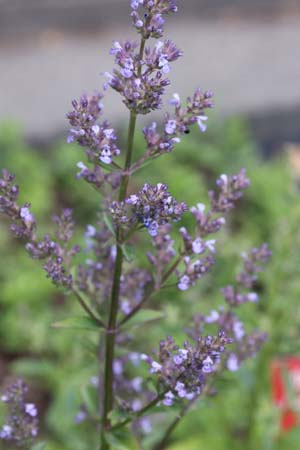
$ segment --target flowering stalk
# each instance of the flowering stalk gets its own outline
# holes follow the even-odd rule
[[[117,329],[116,327],[119,304],[120,280],[122,272],[123,256],[124,258],[123,251],[119,243],[122,237],[122,231],[120,227],[117,227],[116,237],[117,251],[111,297],[109,318],[106,337],[105,360],[104,391],[103,414],[103,424],[104,428],[110,427],[109,414],[113,408],[113,368],[114,354],[115,340]],[[125,171],[130,167],[131,163],[133,147],[135,126],[136,122],[136,115],[131,111],[128,135],[128,143],[125,167]],[[121,202],[125,199],[129,180],[129,176],[125,174],[122,178],[119,194],[119,201]],[[102,432],[101,436],[102,444],[101,448],[105,450],[109,448],[108,444],[106,443],[104,434]]]
[[[122,231],[121,227],[117,227],[116,236],[117,253],[116,258],[113,282],[111,294],[110,312],[107,330],[105,350],[105,363],[104,386],[103,418],[102,421],[104,429],[110,426],[109,414],[113,408],[113,366],[114,356],[115,338],[117,330],[116,326],[117,322],[117,317],[119,305],[120,280],[122,273],[123,256],[123,251],[120,245],[122,238]],[[131,110],[130,115],[128,134],[128,140],[126,157],[124,171],[121,181],[119,193],[119,202],[123,202],[126,197],[130,174],[127,173],[131,165],[134,141],[134,137],[136,122],[136,113]],[[139,56],[140,62],[142,59],[146,40],[142,37],[140,47]],[[102,431],[101,436],[101,448],[104,450],[108,449],[109,447],[105,440],[105,436]],[[138,74],[141,75],[141,64],[138,70]]]
[[[16,237],[24,240],[26,249],[32,258],[43,261],[43,269],[54,284],[74,294],[85,315],[76,321],[100,332],[99,359],[99,373],[97,379],[101,428],[100,439],[100,450],[111,450],[110,437],[120,429],[129,428],[139,441],[151,430],[151,415],[158,406],[165,408],[165,412],[176,403],[182,412],[166,429],[164,437],[156,445],[155,450],[164,449],[173,431],[193,404],[209,392],[217,375],[224,370],[236,371],[246,358],[255,356],[265,339],[265,335],[256,330],[251,334],[247,333],[235,310],[244,303],[258,301],[258,296],[254,291],[257,274],[271,255],[266,244],[243,255],[244,266],[234,285],[228,285],[221,291],[228,305],[227,309],[212,310],[208,316],[200,314],[193,318],[192,325],[187,331],[188,338],[180,347],[170,335],[159,342],[158,350],[149,354],[126,350],[132,343],[135,347],[133,322],[140,324],[160,317],[158,310],[145,310],[145,304],[156,294],[167,288],[185,292],[192,288],[213,269],[217,254],[216,240],[210,236],[219,232],[226,223],[226,217],[236,204],[249,184],[245,169],[234,175],[222,174],[216,182],[216,189],[209,192],[209,205],[201,203],[189,208],[186,203],[174,198],[164,183],[153,185],[146,183],[135,193],[128,195],[128,187],[133,173],[152,160],[173,151],[180,140],[195,124],[203,134],[207,127],[206,110],[212,107],[212,92],[198,89],[183,102],[176,92],[170,102],[173,112],[165,112],[160,129],[155,122],[143,129],[146,150],[139,160],[135,160],[133,152],[137,116],[162,108],[162,95],[170,82],[167,77],[171,69],[171,64],[183,54],[170,39],[163,40],[165,15],[177,11],[175,0],[131,0],[133,26],[141,36],[139,50],[136,41],[114,42],[110,52],[115,58],[116,68],[110,73],[106,72],[107,81],[103,89],[110,87],[119,93],[130,114],[124,168],[115,160],[120,154],[115,131],[107,120],[101,121],[103,93],[95,92],[72,102],[73,110],[66,115],[71,126],[68,142],[75,141],[86,150],[87,165],[79,161],[77,179],[83,179],[103,197],[96,224],[87,224],[85,235],[87,259],[73,270],[73,257],[83,249],[72,243],[74,224],[71,211],[65,208],[59,216],[53,217],[57,232],[38,238],[37,224],[29,203],[18,205],[19,188],[14,183],[14,177],[4,169],[0,181],[0,211],[12,221],[11,230]],[[127,249],[136,231],[143,232],[149,268],[143,269],[134,264]],[[181,221],[183,214],[190,214],[193,224],[189,229],[180,226],[178,236],[173,238],[173,223]],[[149,376],[136,374],[131,378],[132,371],[139,371],[139,364],[148,370]],[[211,323],[214,327],[213,334],[205,334]],[[157,40],[154,46],[147,46],[150,38]],[[77,418],[89,417],[86,412],[81,411]],[[95,414],[90,414],[90,420],[95,423]],[[152,388],[147,384],[150,375]],[[6,427],[3,436],[11,431]]]

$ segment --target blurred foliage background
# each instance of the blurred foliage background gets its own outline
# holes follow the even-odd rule
[[[194,313],[207,312],[223,301],[218,289],[231,282],[240,264],[240,252],[268,241],[274,256],[261,278],[259,303],[242,309],[249,328],[260,327],[269,334],[268,342],[256,359],[246,362],[239,372],[225,375],[218,383],[219,395],[202,401],[181,423],[168,450],[276,450],[297,448],[300,436],[298,428],[282,435],[279,428],[279,412],[272,403],[270,381],[270,363],[276,357],[300,353],[299,291],[300,235],[299,172],[300,148],[292,147],[267,160],[263,158],[246,122],[235,117],[222,122],[211,123],[208,134],[187,136],[172,154],[160,158],[134,177],[132,190],[145,182],[165,182],[176,199],[186,201],[190,206],[207,201],[207,191],[214,187],[215,179],[222,173],[231,173],[245,166],[252,184],[232,215],[225,230],[218,235],[217,263],[211,274],[185,295],[173,289],[154,299],[151,306],[163,308],[166,313],[164,322],[156,322],[136,334],[133,344],[140,351],[151,348],[168,334],[173,334],[180,343],[184,338],[183,329]],[[80,311],[74,299],[55,289],[35,261],[29,259],[21,242],[14,240],[8,230],[8,225],[1,217],[0,228],[0,375],[3,385],[16,376],[23,376],[30,385],[31,399],[36,402],[41,413],[41,437],[47,441],[47,450],[89,450],[95,447],[95,435],[87,424],[76,425],[74,420],[80,406],[92,388],[88,380],[97,373],[97,363],[85,339],[87,332],[59,330],[50,327],[53,322]],[[26,145],[19,127],[12,123],[7,122],[0,125],[0,165],[15,173],[21,189],[21,201],[30,201],[40,225],[40,232],[47,232],[52,228],[48,218],[62,207],[73,207],[78,225],[78,236],[83,233],[86,224],[94,221],[100,200],[95,192],[81,180],[75,181],[76,163],[84,158],[80,149],[58,141],[48,152],[38,151]],[[136,152],[143,150],[142,136],[137,136]],[[138,259],[145,265],[145,256],[138,252]],[[158,421],[155,434],[162,432]],[[0,443],[3,450],[9,447]],[[91,345],[94,338],[89,336]]]

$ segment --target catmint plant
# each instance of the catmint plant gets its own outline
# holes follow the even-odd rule
[[[204,91],[197,87],[189,98],[182,100],[178,93],[174,93],[159,126],[155,121],[143,128],[144,148],[142,156],[136,157],[134,153],[134,140],[137,117],[162,108],[165,89],[168,85],[172,65],[183,53],[171,40],[163,38],[166,15],[178,11],[174,0],[131,0],[131,17],[140,41],[114,41],[110,53],[115,61],[115,69],[105,73],[104,91],[111,88],[119,93],[129,112],[127,144],[121,147],[114,128],[104,117],[103,93],[85,94],[72,102],[73,109],[66,115],[71,127],[67,141],[76,142],[85,149],[86,162],[78,162],[77,179],[88,183],[99,197],[98,221],[87,225],[84,235],[86,247],[82,249],[73,242],[74,222],[71,209],[66,209],[53,218],[57,232],[40,237],[37,232],[37,223],[28,203],[18,204],[19,189],[12,174],[3,169],[0,184],[0,211],[12,220],[11,231],[16,237],[24,240],[26,249],[31,257],[41,261],[48,278],[56,285],[63,288],[78,301],[83,310],[82,318],[75,318],[82,326],[99,332],[99,374],[92,379],[99,405],[96,427],[99,432],[99,449],[106,450],[114,448],[120,432],[127,429],[140,443],[152,427],[151,420],[157,411],[163,411],[166,418],[165,433],[154,445],[153,450],[165,449],[173,431],[181,419],[196,402],[215,391],[214,381],[224,371],[237,371],[244,360],[256,354],[267,337],[257,329],[248,334],[246,326],[239,317],[238,309],[245,303],[256,303],[259,295],[255,292],[257,276],[271,254],[266,244],[242,254],[243,268],[233,283],[221,289],[225,304],[205,315],[200,313],[184,325],[187,336],[185,343],[176,342],[172,336],[164,337],[163,328],[160,342],[151,343],[153,350],[137,351],[138,345],[134,337],[135,326],[159,317],[159,311],[146,308],[149,301],[163,289],[176,289],[184,296],[213,269],[217,256],[217,243],[215,236],[226,223],[226,218],[250,184],[245,169],[234,175],[221,174],[214,189],[210,191],[208,204],[198,203],[195,207],[175,198],[163,182],[151,185],[147,181],[135,191],[130,183],[134,174],[146,164],[173,151],[182,138],[194,128],[200,139],[207,126],[207,111],[213,107],[211,91]],[[148,267],[140,267],[138,261],[133,259],[131,248],[142,241],[146,248]],[[77,423],[89,419],[89,411],[84,405],[75,418]],[[182,217],[189,215],[192,223],[188,229],[180,224]],[[6,439],[12,431],[9,424],[2,429],[1,439]],[[168,421],[168,413],[175,406],[179,411],[175,419]],[[85,256],[77,266],[74,259],[79,253]]]

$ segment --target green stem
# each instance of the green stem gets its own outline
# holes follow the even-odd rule
[[[96,322],[98,326],[102,328],[106,326],[105,325],[103,321],[99,318],[97,316],[85,301],[83,298],[76,289],[72,286],[71,291],[72,289],[72,292],[76,297],[79,303],[89,316]]]
[[[119,327],[121,327],[123,325],[134,316],[149,299],[154,294],[155,290],[153,289],[154,290],[150,290],[143,298],[138,305],[135,306],[119,323]]]
[[[146,294],[139,304],[134,307],[119,323],[119,327],[123,325],[135,315],[147,301],[151,298],[153,294],[157,292],[158,291],[154,288],[153,288]],[[162,282],[161,280],[162,285],[166,282],[173,273],[178,266],[182,259],[180,255],[175,261],[174,263],[165,274],[162,278]]]
[[[127,174],[128,169],[130,168],[132,156],[133,146],[134,135],[136,122],[136,115],[135,113],[131,111],[130,116],[128,132],[128,138],[127,151],[124,169],[124,174],[122,178],[119,194],[119,200],[120,202],[124,200],[126,196],[128,184],[130,176],[130,175]]]
[[[103,404],[102,427],[100,439],[100,446],[101,450],[109,450],[110,446],[105,439],[105,430],[110,428],[111,425],[109,415],[113,408],[114,399],[113,386],[114,379],[113,370],[113,365],[115,349],[115,339],[118,327],[117,324],[117,317],[119,306],[120,278],[121,280],[123,260],[124,257],[122,248],[120,244],[122,241],[122,231],[121,227],[117,227],[116,236],[117,251],[113,279],[111,294],[109,315],[105,346],[105,362],[103,393],[104,395]],[[130,113],[127,148],[124,169],[121,181],[118,200],[122,203],[126,197],[130,174],[129,170],[131,165],[136,121],[137,114],[132,111]],[[140,44],[139,59],[142,60],[145,44],[145,39],[142,39]],[[137,71],[140,77],[142,70],[142,63]]]
[[[162,400],[167,392],[167,390],[165,390],[165,391],[158,395],[150,402],[143,408],[138,411],[134,414],[133,418],[131,417],[117,424],[112,427],[111,428],[112,431],[122,428],[133,420],[138,418],[142,416],[149,410],[153,407],[156,406],[157,403]]]
[[[162,285],[166,282],[176,269],[182,260],[182,256],[180,255],[175,261],[162,278],[161,283]]]
[[[104,392],[103,408],[102,431],[101,438],[101,450],[109,450],[110,446],[105,439],[104,430],[110,427],[109,413],[113,410],[113,366],[115,346],[115,339],[117,328],[117,316],[119,304],[120,280],[122,272],[123,258],[123,250],[119,244],[122,232],[119,226],[116,234],[117,246],[117,250],[111,295],[109,318],[107,329],[105,352],[105,361],[104,384],[103,394]],[[125,166],[125,171],[130,166],[132,156],[134,135],[136,120],[136,114],[131,111],[128,132],[128,142]],[[129,176],[125,173],[122,177],[119,194],[119,202],[124,201],[126,196],[129,179]]]
[[[186,405],[185,406],[169,425],[164,434],[162,439],[154,446],[153,450],[164,450],[169,442],[170,438],[171,435],[176,427],[177,427],[181,420],[186,414],[191,406],[192,402],[191,402]]]

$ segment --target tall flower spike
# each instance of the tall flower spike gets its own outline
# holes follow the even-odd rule
[[[109,53],[115,56],[115,62],[117,66],[112,73],[106,72],[103,74],[107,77],[107,81],[104,86],[108,85],[122,95],[123,101],[129,110],[137,114],[146,114],[153,110],[161,108],[162,102],[162,96],[166,88],[171,82],[164,76],[170,72],[170,63],[178,59],[183,54],[172,41],[168,40],[157,42],[153,49],[149,47],[145,47],[146,40],[151,37],[158,38],[162,37],[164,21],[163,15],[168,13],[177,11],[176,5],[171,1],[159,0],[151,1],[146,1],[132,0],[131,5],[133,10],[131,15],[137,31],[143,36],[139,50],[136,43],[128,41],[123,42],[115,41]],[[140,15],[140,8],[144,9],[143,19]]]
[[[131,15],[133,22],[133,24],[139,34],[140,33],[146,40],[150,37],[156,38],[160,38],[163,34],[164,30],[164,25],[165,21],[163,15],[173,12],[177,12],[178,9],[176,5],[174,0],[131,0],[131,5],[132,11]],[[141,14],[141,9],[143,9],[144,14]]]

